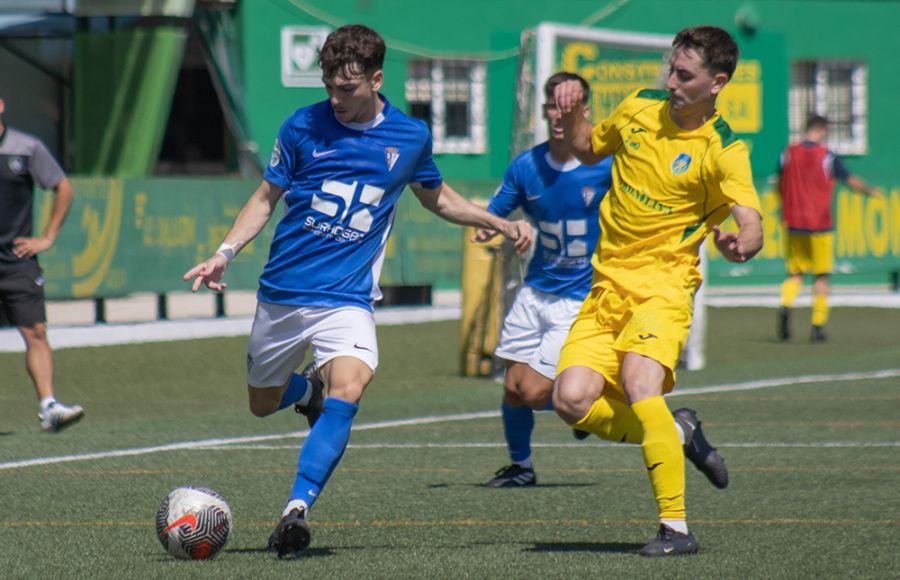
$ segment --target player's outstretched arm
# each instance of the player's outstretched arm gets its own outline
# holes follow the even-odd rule
[[[754,209],[746,206],[734,205],[730,210],[739,228],[739,232],[724,232],[717,226],[713,227],[715,244],[724,257],[728,260],[734,262],[745,262],[753,258],[761,249],[763,245],[762,219],[759,213]]]
[[[436,189],[427,189],[417,185],[410,186],[416,196],[425,208],[451,223],[495,230],[514,243],[517,252],[521,254],[532,244],[533,235],[531,225],[525,220],[509,221],[494,215],[473,203],[458,193],[445,183]]]
[[[221,282],[229,263],[243,247],[250,243],[266,225],[270,218],[278,201],[283,194],[283,188],[264,180],[242,208],[222,244],[213,256],[197,265],[184,274],[183,280],[189,281],[193,278],[192,291],[196,292],[202,284],[214,291],[221,291],[228,285]]]
[[[872,197],[881,197],[882,194],[878,190],[867,183],[866,181],[859,177],[854,175],[849,175],[845,181],[849,186],[858,191],[860,191]]]
[[[554,90],[554,97],[558,109],[561,115],[565,139],[568,144],[573,155],[585,164],[592,165],[604,157],[594,152],[591,140],[593,126],[584,113],[584,93],[582,85],[577,80],[569,80],[557,85]]]

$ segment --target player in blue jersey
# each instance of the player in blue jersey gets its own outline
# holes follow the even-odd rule
[[[263,181],[244,206],[216,254],[184,274],[195,292],[202,285],[219,292],[226,286],[221,280],[231,259],[263,229],[280,198],[285,202],[285,214],[277,225],[268,260],[259,281],[258,304],[248,345],[247,370],[250,411],[261,418],[293,405],[306,415],[312,428],[300,452],[295,482],[279,523],[269,539],[269,548],[280,556],[295,555],[311,542],[306,516],[344,453],[360,400],[379,362],[372,303],[382,297],[377,285],[398,197],[408,184],[423,206],[450,222],[498,230],[523,252],[531,242],[531,226],[525,221],[510,222],[477,207],[446,185],[432,159],[431,137],[424,122],[405,116],[378,92],[383,82],[384,41],[375,31],[360,25],[346,25],[329,34],[318,57],[329,99],[296,111],[282,125]],[[312,345],[313,365],[296,374],[308,346]]]
[[[583,113],[589,115],[588,97],[589,85],[581,76],[567,72],[560,72],[551,76],[544,84],[545,101],[543,110],[550,138],[516,157],[507,169],[502,184],[489,203],[488,211],[503,218],[520,207],[538,229],[537,243],[524,280],[504,321],[496,356],[506,361],[502,418],[511,464],[500,469],[486,485],[494,488],[536,485],[531,455],[531,439],[535,410],[552,410],[550,399],[561,347],[591,285],[591,255],[599,237],[599,205],[610,185],[611,157],[595,165],[582,165],[569,150],[553,95],[556,85],[569,80],[581,82],[584,92]],[[479,228],[475,240],[486,241],[496,233]]]

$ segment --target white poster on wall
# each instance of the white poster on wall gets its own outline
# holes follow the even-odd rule
[[[319,51],[331,29],[327,27],[289,26],[281,28],[281,77],[282,85],[286,87],[322,87],[321,72],[317,64]]]

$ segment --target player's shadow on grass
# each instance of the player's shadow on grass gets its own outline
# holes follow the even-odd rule
[[[7,431],[2,431],[1,433],[0,431],[0,436],[10,436],[15,434],[15,432],[13,431],[5,432]]]
[[[592,487],[598,485],[597,483],[542,483],[536,486],[538,488],[569,488]],[[455,487],[469,487],[490,489],[483,483],[460,483],[456,484],[440,483],[438,484],[430,484],[426,487],[430,489],[435,489]],[[521,489],[535,489],[535,487],[521,487]],[[515,488],[503,488],[506,489],[517,489]]]
[[[334,556],[336,553],[333,549],[327,548],[308,548],[301,551],[297,558],[283,558],[284,561],[299,560],[311,558]],[[261,547],[259,548],[236,548],[223,550],[223,554],[231,555],[258,554],[270,554],[274,560],[278,560],[277,556],[266,548]]]
[[[546,553],[551,552],[559,553],[566,552],[616,553],[637,553],[643,546],[643,544],[635,543],[613,542],[599,543],[593,542],[589,543],[585,542],[577,543],[536,543],[531,547],[524,550],[526,552]]]

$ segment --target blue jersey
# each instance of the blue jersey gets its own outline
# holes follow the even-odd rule
[[[612,157],[608,157],[591,166],[581,164],[576,161],[561,166],[550,157],[549,144],[545,142],[526,151],[515,158],[506,171],[502,184],[489,203],[488,211],[503,218],[520,206],[538,229],[537,243],[524,282],[541,291],[581,301],[590,290],[592,273],[591,256],[600,236],[599,205],[610,186]]]
[[[433,161],[431,136],[424,122],[408,117],[385,100],[383,110],[378,119],[364,127],[346,125],[337,121],[329,101],[324,101],[298,110],[281,126],[271,159],[264,175],[266,180],[284,189],[285,212],[276,229],[268,261],[260,277],[259,300],[270,303],[328,307],[357,306],[372,310],[372,302],[381,298],[378,282],[387,240],[392,227],[397,199],[408,183],[419,183],[424,188],[437,189],[443,180]]]

